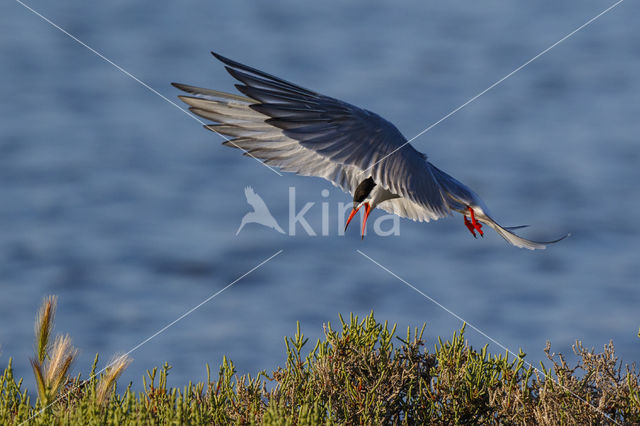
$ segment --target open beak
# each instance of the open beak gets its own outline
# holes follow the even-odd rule
[[[357,213],[362,206],[363,205],[361,205],[356,208],[357,207],[354,207],[347,220],[344,231],[345,229],[345,233],[350,223],[353,218]]]
[[[365,208],[365,213],[363,222],[362,233],[362,240],[364,237],[364,231],[365,233],[367,219],[370,213],[371,209],[370,204],[367,202],[358,207],[353,209],[348,218],[345,227],[345,232],[348,227],[350,223],[353,218],[357,213],[362,206],[366,207]]]

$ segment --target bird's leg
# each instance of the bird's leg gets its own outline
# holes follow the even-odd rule
[[[464,220],[464,223],[465,225],[475,238],[477,238],[475,232],[474,228],[471,222],[468,220],[466,215],[463,216]]]
[[[471,220],[471,221],[468,220],[466,215],[463,216],[465,225],[469,230],[476,239],[475,229],[476,230],[477,230],[479,234],[483,237],[484,234],[482,230],[482,225],[476,220],[474,211],[469,205],[468,208],[470,214]]]
[[[367,219],[370,213],[371,209],[370,205],[368,202],[364,204],[365,208],[365,212],[363,221],[362,232],[362,239],[364,239],[364,237],[366,226]]]

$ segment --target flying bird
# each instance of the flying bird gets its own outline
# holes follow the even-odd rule
[[[364,238],[367,218],[376,206],[388,212],[416,221],[425,222],[449,216],[455,211],[463,216],[465,225],[474,237],[478,234],[484,237],[483,224],[488,225],[512,245],[533,250],[541,249],[566,237],[544,242],[532,241],[516,235],[513,230],[524,227],[502,227],[492,218],[486,205],[475,192],[428,161],[427,156],[414,148],[393,124],[372,112],[302,87],[256,69],[211,52],[240,83],[235,86],[244,96],[177,83],[171,84],[191,96],[179,96],[194,114],[212,121],[206,128],[229,138],[222,144],[244,150],[244,154],[262,160],[265,164],[306,176],[317,176],[328,180],[353,196],[353,209],[347,221],[347,227],[359,209],[364,208],[362,234]]]
[[[285,233],[279,225],[269,210],[263,199],[254,191],[252,187],[246,187],[244,192],[248,204],[253,207],[253,211],[245,214],[241,221],[241,223],[236,233],[237,236],[247,223],[257,223],[275,230],[282,234]]]

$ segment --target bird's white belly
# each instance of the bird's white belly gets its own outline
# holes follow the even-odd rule
[[[401,198],[400,196],[389,191],[378,184],[372,191],[371,198],[371,202],[372,208],[387,200]]]

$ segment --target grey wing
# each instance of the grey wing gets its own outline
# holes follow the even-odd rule
[[[406,198],[397,198],[395,199],[387,200],[378,205],[379,208],[393,214],[419,222],[428,222],[431,220],[436,220],[443,216],[437,216],[430,210],[425,208],[419,204],[412,201]]]
[[[200,116],[218,123],[204,126],[208,129],[222,135],[232,137],[222,144],[244,150],[245,154],[259,159],[268,165],[278,167],[282,170],[306,176],[315,176],[325,178],[346,192],[353,193],[359,182],[361,171],[353,166],[343,165],[330,161],[316,153],[301,146],[297,141],[285,136],[281,130],[265,122],[269,117],[252,110],[250,106],[256,102],[252,99],[209,89],[175,83],[171,83],[176,87],[194,96],[180,96],[181,100],[191,106],[190,110]]]
[[[234,137],[227,145],[239,147],[268,164],[304,175],[321,176],[352,193],[359,182],[369,176],[389,191],[402,197],[402,201],[381,203],[380,207],[415,220],[437,219],[450,213],[449,207],[443,196],[443,191],[428,164],[425,155],[415,150],[406,140],[396,127],[376,114],[335,99],[317,93],[213,53],[225,65],[228,72],[242,83],[235,86],[248,98],[238,97],[221,99],[222,93],[181,85],[176,86],[196,95],[196,98],[182,97],[190,106],[193,112],[221,124],[206,126],[211,130]],[[224,104],[236,104],[228,107]]]

